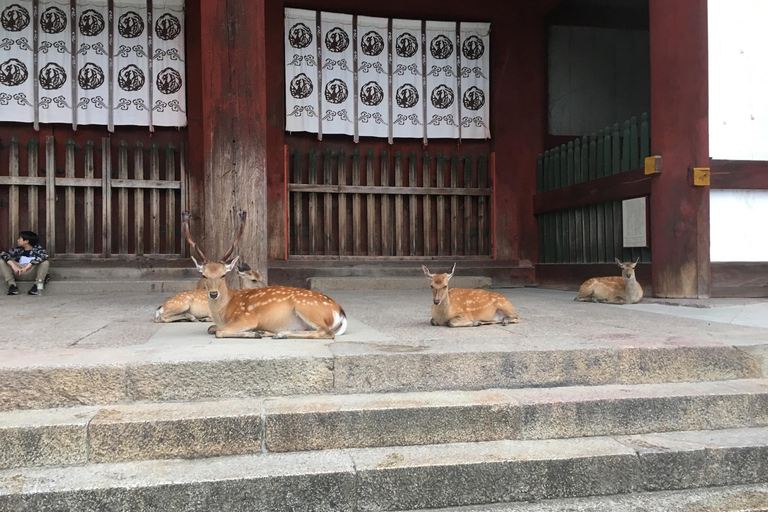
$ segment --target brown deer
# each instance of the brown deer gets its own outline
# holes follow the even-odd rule
[[[166,323],[180,321],[210,321],[210,313],[206,289],[206,279],[202,278],[198,281],[196,290],[182,292],[172,297],[156,310],[155,323]],[[241,289],[255,289],[265,287],[266,283],[259,272],[250,268],[246,263],[240,263],[237,268]],[[197,267],[197,261],[192,257]]]
[[[215,324],[208,330],[218,338],[260,338],[263,334],[282,339],[289,338],[331,339],[345,332],[347,325],[346,315],[340,305],[330,298],[318,292],[297,288],[278,286],[269,286],[258,289],[231,290],[227,287],[224,277],[234,268],[237,258],[230,263],[225,263],[242,236],[247,215],[245,211],[240,214],[241,224],[239,232],[232,246],[220,262],[209,262],[192,238],[189,232],[189,214],[183,211],[183,232],[191,248],[200,256],[202,262],[196,266],[206,280],[206,292],[211,318]]]
[[[425,275],[430,279],[433,297],[433,304],[431,308],[431,325],[446,325],[450,327],[467,327],[494,324],[501,324],[505,326],[509,323],[517,323],[521,321],[510,301],[501,294],[478,289],[448,289],[448,283],[455,271],[456,263],[450,273],[432,274],[426,266],[422,266]]]
[[[639,257],[635,262],[622,262],[616,257],[615,261],[622,270],[622,275],[589,279],[582,284],[574,301],[593,302],[601,302],[615,304],[632,304],[637,303],[643,298],[643,289],[636,279],[635,272],[635,267],[639,261]]]

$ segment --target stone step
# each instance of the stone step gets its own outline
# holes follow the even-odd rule
[[[312,394],[340,394],[569,386],[727,380],[761,378],[761,369],[759,361],[738,348],[723,346],[613,347],[539,350],[521,348],[514,350],[506,344],[489,341],[471,351],[460,344],[446,344],[429,347],[414,347],[384,344],[346,343],[321,344],[313,340],[287,340],[280,342],[250,340],[244,343],[221,343],[213,338],[204,338],[205,345],[191,345],[183,335],[184,329],[173,329],[180,332],[178,345],[153,347],[139,346],[95,350],[75,348],[35,351],[15,350],[3,351],[0,361],[0,410],[37,409],[146,401],[186,401]],[[186,324],[197,330],[204,329],[206,324]]]
[[[46,285],[43,295],[95,295],[109,293],[177,293],[195,289],[198,280],[184,279],[150,279],[145,278],[134,280],[94,279],[71,279],[59,281],[53,280]]]
[[[366,277],[311,277],[307,279],[309,289],[321,291],[344,290],[420,290],[429,291],[429,282],[422,274],[417,277],[372,276]],[[451,288],[490,288],[492,284],[492,278],[485,276],[457,276],[451,279]]]
[[[715,382],[637,385],[617,385],[568,388],[348,395],[319,395],[205,402],[121,405],[59,409],[0,412],[0,445],[8,447],[0,454],[0,469],[28,466],[98,463],[167,458],[195,458],[258,453],[454,443],[521,439],[530,440],[768,426],[768,379]]]
[[[623,495],[547,500],[535,503],[510,503],[422,510],[413,512],[584,512],[768,512],[768,484],[717,487],[678,491],[640,492]]]
[[[406,510],[674,490],[764,483],[768,481],[768,427],[628,436],[526,441],[499,441],[439,445],[331,450],[295,453],[273,453],[187,460],[176,459],[60,467],[20,468],[0,471],[0,510],[29,511],[76,510],[80,511],[139,510],[231,511],[240,510],[277,512],[298,510],[343,511],[363,511]]]
[[[121,281],[142,279],[155,280],[161,280],[170,279],[175,280],[184,279],[197,281],[200,277],[200,273],[194,266],[182,267],[163,267],[139,268],[96,266],[60,267],[54,262],[50,270],[50,276],[53,281],[76,280],[114,280]]]

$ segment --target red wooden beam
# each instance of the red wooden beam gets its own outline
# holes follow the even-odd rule
[[[710,166],[711,170],[710,175],[710,187],[713,189],[768,189],[768,162],[762,161],[736,161],[712,160]]]

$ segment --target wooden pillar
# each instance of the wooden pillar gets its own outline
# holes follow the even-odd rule
[[[707,0],[649,0],[651,84],[651,153],[662,156],[663,172],[653,180],[651,200],[652,272],[653,295],[659,297],[708,297],[710,293],[709,231],[709,187],[694,187],[688,184],[689,167],[709,167],[708,126]]]
[[[248,218],[245,233],[235,254],[266,277],[267,247],[267,205],[266,186],[267,164],[266,138],[267,126],[266,93],[265,0],[255,0],[247,2],[220,2],[213,0],[190,0],[186,3],[189,33],[188,40],[190,60],[188,92],[190,100],[189,116],[191,203],[193,218],[192,233],[210,260],[219,259],[233,242],[239,222],[236,211],[247,210]]]

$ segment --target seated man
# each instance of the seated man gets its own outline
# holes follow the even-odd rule
[[[36,283],[29,291],[29,295],[41,295],[44,285],[48,281],[49,257],[47,251],[40,246],[38,235],[30,231],[22,231],[17,241],[18,246],[10,251],[0,253],[3,262],[0,266],[5,280],[9,284],[7,295],[18,295],[19,291],[15,280],[30,281],[34,279]]]

